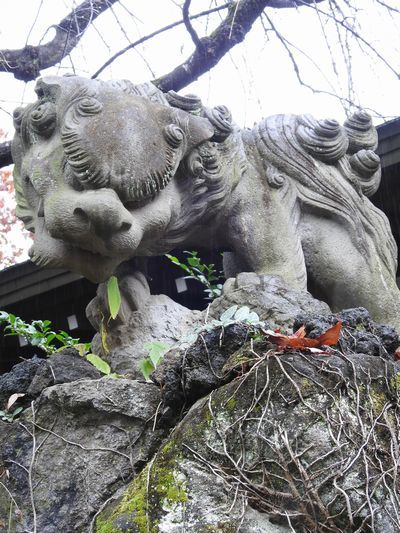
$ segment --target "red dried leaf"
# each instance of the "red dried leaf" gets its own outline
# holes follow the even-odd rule
[[[293,335],[293,337],[302,338],[304,338],[306,334],[305,327],[305,325],[302,325]]]
[[[335,325],[328,329],[326,332],[322,334],[316,339],[319,343],[319,345],[325,345],[332,346],[337,344],[339,340],[341,331],[342,322],[338,321]]]
[[[324,345],[331,346],[337,344],[340,336],[342,322],[338,321],[335,325],[330,328],[318,337],[314,339],[305,337],[305,327],[304,325],[293,334],[288,336],[269,330],[263,332],[269,340],[281,348],[291,348],[296,349],[317,348]]]

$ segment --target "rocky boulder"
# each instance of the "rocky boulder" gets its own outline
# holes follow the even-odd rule
[[[141,470],[159,446],[166,430],[160,429],[156,423],[155,418],[160,398],[158,388],[151,384],[122,379],[103,378],[56,385],[45,389],[38,400],[32,403],[31,408],[24,411],[23,416],[12,424],[0,422],[0,523],[7,524],[10,516],[14,532],[36,531],[50,533],[68,533],[88,531],[95,514],[109,497]]]
[[[392,363],[369,355],[332,353],[329,357],[291,353],[282,354],[271,351],[261,355],[249,372],[200,400],[189,412],[154,458],[118,500],[109,505],[96,520],[96,532],[103,533],[158,531],[168,533],[185,531],[302,532],[312,531],[397,533],[400,527],[399,480],[397,474],[399,455],[399,381]]]
[[[327,304],[312,297],[310,293],[290,288],[280,276],[260,275],[253,272],[242,272],[235,278],[230,278],[224,283],[222,296],[212,302],[207,313],[210,319],[219,318],[223,312],[233,305],[243,306],[245,305],[258,314],[260,320],[267,322],[272,329],[279,328],[291,330],[296,316],[303,313],[319,315],[326,315],[330,313],[330,309]]]

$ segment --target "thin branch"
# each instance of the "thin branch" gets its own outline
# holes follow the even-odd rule
[[[384,63],[389,70],[391,70],[398,80],[400,76],[400,73],[396,71],[380,52],[366,39],[359,33],[351,27],[346,23],[346,19],[341,20],[332,14],[322,10],[312,3],[308,2],[308,0],[296,0],[301,5],[306,6],[320,12],[320,13],[333,20],[337,24],[341,26],[348,32],[353,35],[358,42],[362,42],[378,59]]]
[[[146,36],[142,37],[119,51],[111,57],[91,76],[93,79],[98,77],[101,72],[102,72],[112,63],[119,57],[121,56],[129,50],[134,48],[158,35],[176,27],[184,23],[183,19],[172,23],[151,33]],[[202,17],[221,10],[226,9],[231,5],[231,1],[227,3],[222,5],[199,13],[190,17],[191,20]]]
[[[227,16],[210,36],[204,37],[200,40],[202,47],[198,46],[191,56],[183,63],[170,72],[152,81],[163,93],[172,90],[178,91],[194,81],[214,67],[221,59],[227,53],[236,45],[243,41],[255,22],[267,7],[280,8],[292,8],[303,5],[303,1],[314,4],[325,0],[239,0],[229,4]]]
[[[230,2],[228,9],[228,13],[226,17],[210,36],[203,37],[200,41],[202,46],[197,48],[189,58],[183,63],[168,73],[153,81],[156,86],[165,93],[171,90],[177,91],[199,78],[203,74],[215,66],[228,51],[236,45],[242,42],[254,23],[264,10],[271,3],[267,0],[241,0],[238,2]]]
[[[201,41],[191,23],[190,19],[189,10],[191,2],[191,0],[185,0],[184,4],[182,8],[182,14],[184,23],[187,30],[192,39],[193,43],[195,44],[196,48],[199,47],[201,48],[203,46]]]
[[[110,6],[119,0],[85,0],[55,26],[56,35],[50,42],[36,46],[26,45],[23,49],[13,50],[4,49],[0,51],[0,72],[8,72],[13,74],[15,78],[27,82],[33,80],[39,76],[41,70],[48,68],[57,64],[72,51],[81,39],[89,25],[102,13],[111,7]]]

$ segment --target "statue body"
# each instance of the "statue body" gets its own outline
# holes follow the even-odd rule
[[[334,120],[317,121],[309,116],[279,115],[265,119],[251,130],[241,130],[232,125],[230,113],[223,105],[209,110],[194,96],[183,97],[172,92],[165,95],[149,84],[136,86],[127,81],[105,82],[69,76],[44,78],[37,83],[38,102],[15,111],[16,134],[13,143],[18,215],[36,236],[30,257],[39,265],[68,268],[96,282],[105,281],[121,263],[134,256],[160,255],[176,248],[216,248],[225,250],[224,265],[228,276],[244,271],[281,275],[293,288],[308,289],[315,297],[325,300],[333,310],[358,306],[365,306],[376,320],[400,327],[400,295],[395,281],[397,252],[387,219],[367,198],[376,191],[380,181],[380,163],[376,154],[377,136],[369,116],[360,111],[341,126]]]

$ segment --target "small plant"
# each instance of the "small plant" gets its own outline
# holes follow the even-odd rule
[[[206,292],[208,298],[212,300],[221,295],[222,289],[222,284],[218,282],[223,276],[223,272],[215,270],[215,264],[207,264],[202,262],[197,251],[185,251],[184,253],[188,255],[186,262],[182,262],[176,257],[166,253],[166,256],[169,260],[187,273],[186,279],[192,279],[202,283],[205,287],[204,291]]]
[[[205,331],[210,331],[215,328],[220,327],[225,327],[237,323],[243,323],[252,326],[264,326],[264,322],[260,321],[258,314],[251,310],[246,306],[241,307],[233,305],[220,315],[220,319],[216,319],[201,325],[196,328],[187,336],[183,337],[174,345],[168,345],[158,341],[146,343],[144,346],[149,352],[148,356],[140,361],[138,366],[147,382],[150,381],[150,377],[167,351],[173,348],[186,349],[197,340],[199,334]]]
[[[111,318],[114,319],[117,317],[121,304],[121,297],[119,288],[118,279],[116,276],[111,276],[107,282],[107,292],[108,304]]]
[[[165,353],[172,347],[164,343],[157,341],[152,342],[147,342],[144,346],[149,352],[148,356],[140,361],[138,365],[146,381],[150,381],[150,376],[154,371]]]
[[[35,320],[30,323],[25,322],[20,318],[10,313],[4,311],[0,311],[0,324],[5,324],[5,336],[22,336],[28,343],[41,349],[48,355],[49,355],[68,347],[74,347],[80,343],[80,340],[72,337],[65,331],[59,330],[57,333],[51,330],[51,321],[47,320]]]
[[[13,422],[16,417],[20,414],[23,409],[23,407],[17,407],[16,409],[11,412],[11,411],[4,410],[0,410],[0,419],[6,422]]]
[[[237,305],[233,305],[222,313],[219,320],[214,320],[206,326],[216,327],[220,326],[225,327],[235,323],[239,322],[254,326],[263,325],[263,323],[256,312],[250,310],[248,306],[244,306],[240,307]]]
[[[116,373],[112,373],[110,365],[98,355],[91,353],[85,356],[86,360],[87,360],[98,370],[105,376],[116,378],[120,377],[120,375]]]
[[[7,422],[13,422],[16,417],[23,411],[23,407],[18,407],[11,411],[11,409],[17,400],[22,397],[26,395],[23,393],[13,393],[10,397],[4,410],[0,410],[0,419]]]
[[[61,330],[56,333],[51,330],[51,321],[47,320],[43,321],[39,320],[35,320],[30,323],[25,322],[22,319],[4,311],[0,311],[0,324],[5,324],[5,336],[21,336],[25,338],[28,343],[41,349],[49,356],[66,348],[70,347],[74,348],[104,375],[112,377],[119,377],[119,375],[111,372],[111,369],[107,362],[102,359],[96,354],[90,353],[91,343],[81,343],[79,339],[71,337],[67,332]],[[0,416],[4,416],[8,419],[12,416],[16,416],[20,411],[12,414],[7,411],[0,411]]]
[[[200,333],[210,331],[218,327],[224,328],[236,323],[243,323],[252,326],[264,326],[264,322],[260,320],[259,316],[256,312],[252,311],[246,306],[240,307],[237,305],[233,305],[222,313],[219,319],[214,319],[197,327],[188,335],[180,339],[178,346],[183,349],[187,348],[196,341]]]

